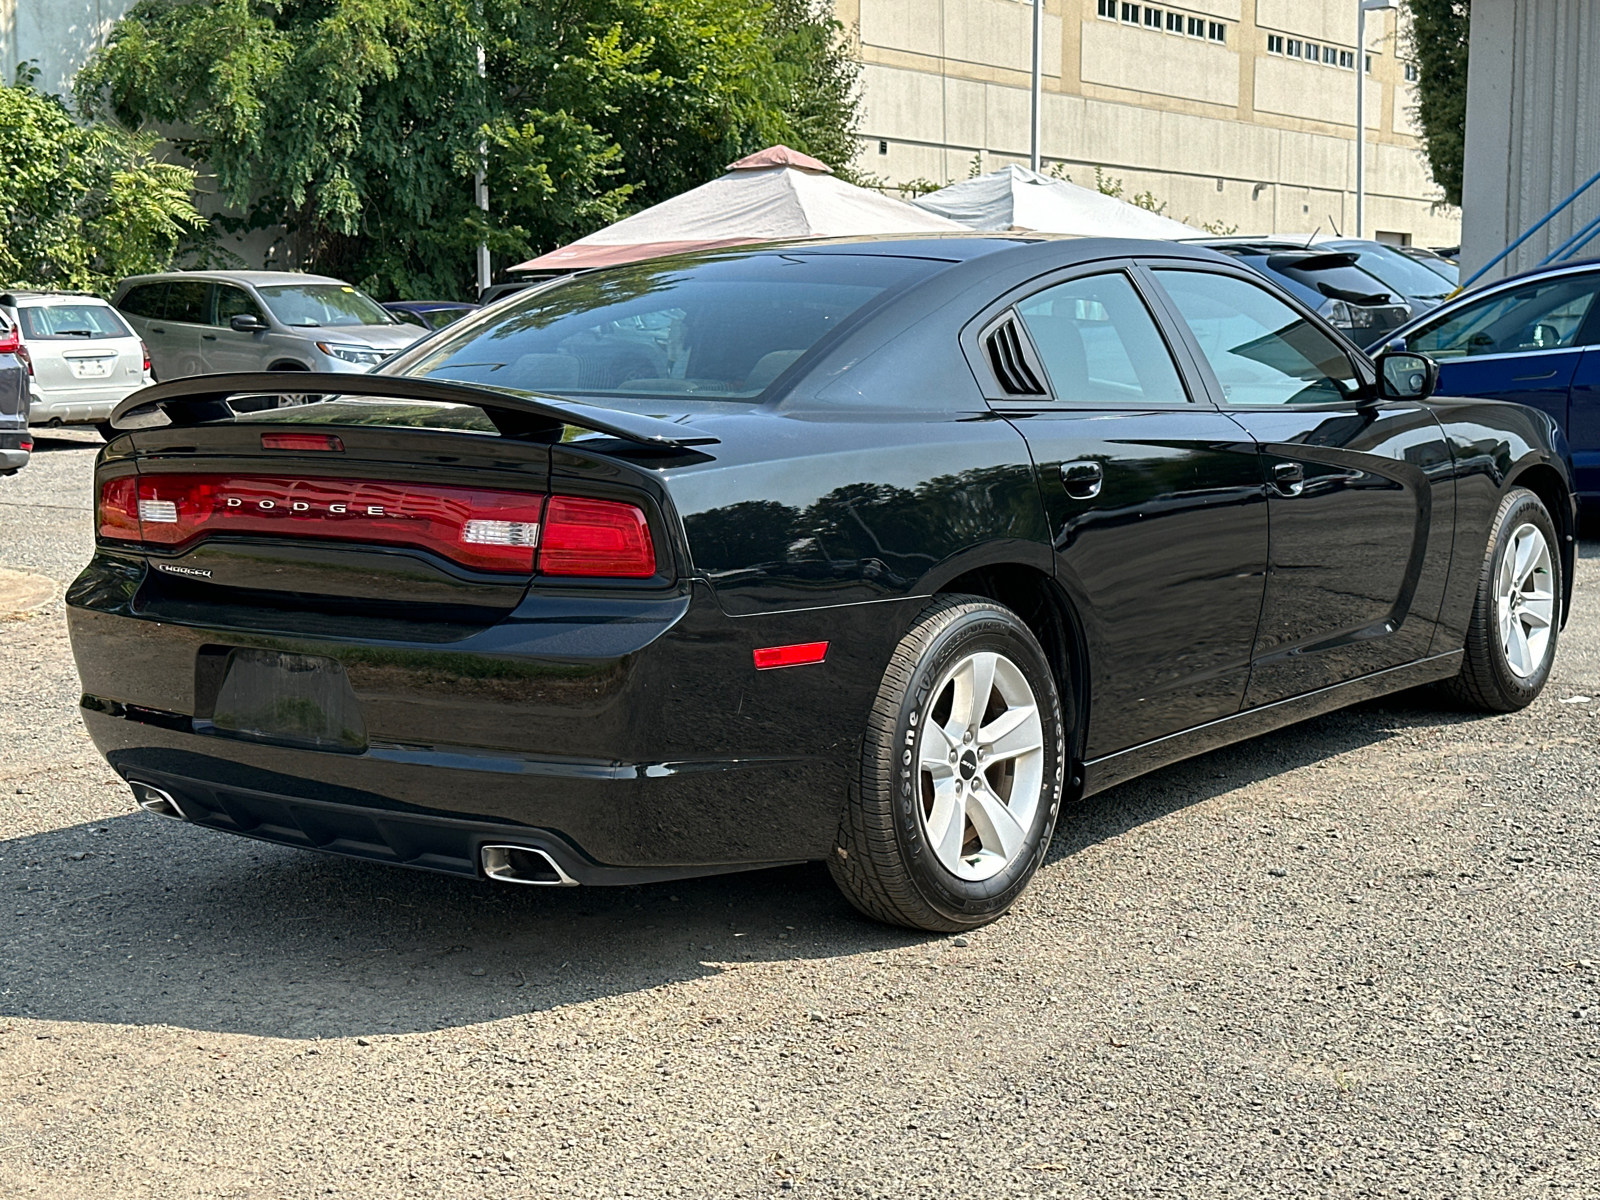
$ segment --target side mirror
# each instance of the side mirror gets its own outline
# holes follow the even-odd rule
[[[1382,398],[1389,400],[1415,401],[1427,399],[1433,395],[1438,385],[1439,367],[1434,360],[1424,355],[1407,352],[1387,352],[1378,357],[1379,387]]]
[[[250,333],[263,331],[269,328],[268,324],[258,315],[246,313],[239,313],[230,318],[229,325],[234,331]]]

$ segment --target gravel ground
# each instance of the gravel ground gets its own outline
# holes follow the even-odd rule
[[[1594,903],[1600,872],[1598,544],[1588,544],[1556,678],[1527,713],[1491,719],[1438,711],[1424,694],[1369,704],[1171,768],[1091,800],[1066,817],[1049,861],[1012,916],[964,940],[921,937],[858,920],[815,868],[620,890],[517,891],[266,847],[138,814],[79,728],[61,601],[0,625],[0,1195],[8,1197],[967,1196],[1592,1196],[1600,1191],[1600,950]],[[69,580],[89,551],[93,436],[43,438],[31,467],[0,485],[0,564]]]

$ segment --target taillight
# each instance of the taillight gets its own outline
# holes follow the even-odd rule
[[[540,574],[621,578],[647,578],[656,574],[656,555],[647,519],[639,506],[623,502],[560,496],[551,497],[543,532],[539,564]]]
[[[148,375],[151,371],[151,359],[149,350],[146,344],[141,340],[140,344],[143,361],[142,369],[144,374]]]
[[[206,535],[255,535],[347,541],[425,549],[476,571],[531,575],[545,496],[530,493],[375,481],[249,476],[230,477],[163,474],[139,476],[132,496],[133,480],[112,480],[102,487],[101,535],[169,548],[183,547]]]
[[[129,476],[104,482],[101,487],[98,507],[97,526],[100,537],[107,539],[138,542],[141,536],[138,510],[137,477]]]
[[[542,494],[384,481],[288,477],[157,474],[108,480],[101,485],[97,525],[101,538],[179,550],[209,535],[240,535],[355,542],[426,549],[470,569],[496,573],[533,574],[537,551],[540,574],[609,578],[650,578],[656,574],[656,553],[645,512],[634,504],[610,501]]]
[[[21,347],[19,331],[15,328],[6,328],[0,327],[0,354],[18,354]]]

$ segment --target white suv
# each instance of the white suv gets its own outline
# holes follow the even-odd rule
[[[112,305],[95,296],[83,294],[17,291],[0,295],[0,314],[19,332],[19,355],[28,371],[29,425],[93,424],[109,436],[108,418],[115,407],[128,395],[153,382],[148,350]]]

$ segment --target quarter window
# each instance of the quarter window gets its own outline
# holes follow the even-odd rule
[[[1567,348],[1576,345],[1600,284],[1600,276],[1589,275],[1528,285],[1479,300],[1424,326],[1407,339],[1408,349],[1444,359]]]
[[[1057,398],[1068,403],[1107,404],[1172,404],[1189,402],[1181,378],[1147,308],[1126,276],[1118,272],[1072,280],[1048,289],[1017,305],[1017,310],[1045,366]]]
[[[1157,275],[1191,330],[1231,405],[1252,406],[1341,403],[1358,395],[1362,387],[1349,357],[1332,338],[1264,289],[1235,277],[1203,271],[1159,270]]]

